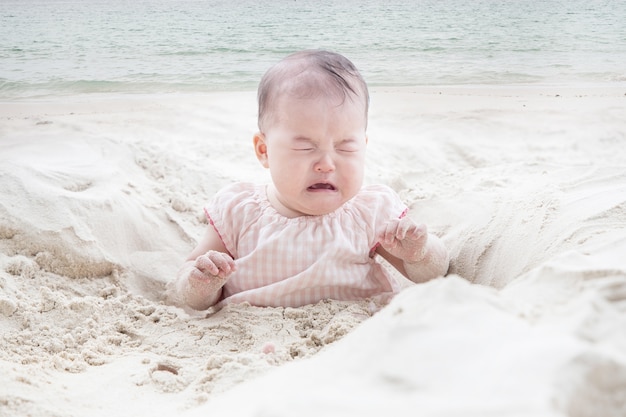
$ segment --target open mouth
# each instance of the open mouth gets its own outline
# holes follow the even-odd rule
[[[308,190],[312,191],[316,191],[320,190],[323,191],[325,190],[330,191],[334,191],[337,189],[332,184],[328,183],[317,183],[308,187]]]

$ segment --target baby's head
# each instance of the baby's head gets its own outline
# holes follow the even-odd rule
[[[362,101],[366,127],[369,104],[369,94],[367,85],[359,72],[352,62],[340,54],[322,50],[306,50],[291,54],[269,69],[262,78],[258,88],[258,128],[262,132],[274,121],[277,98],[287,94],[301,99],[323,97],[336,100],[340,103],[346,100]]]
[[[262,165],[270,170],[272,181],[268,194],[271,204],[284,216],[317,215],[329,213],[337,209],[356,195],[361,188],[364,174],[367,118],[369,96],[366,84],[354,65],[347,59],[339,54],[323,51],[304,51],[290,55],[270,69],[262,79],[259,88],[259,130],[253,138],[256,155]]]

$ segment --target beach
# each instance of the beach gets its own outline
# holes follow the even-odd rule
[[[166,287],[207,226],[202,207],[218,189],[235,181],[264,182],[270,179],[253,154],[252,136],[256,128],[255,92],[53,95],[0,100],[0,416],[131,416],[135,415],[338,416],[623,416],[626,404],[626,86],[622,82],[605,84],[385,87],[372,87],[365,183],[387,183],[410,206],[410,215],[443,239],[452,256],[449,275],[418,286],[395,276],[405,289],[387,305],[375,300],[352,302],[330,300],[298,308],[267,308],[232,304],[219,311],[194,312],[170,304]]]

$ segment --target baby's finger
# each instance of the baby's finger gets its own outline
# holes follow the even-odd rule
[[[403,218],[396,221],[395,231],[394,238],[400,241],[404,240],[408,237],[412,237],[416,224],[413,220],[407,217],[403,217]]]
[[[414,227],[415,223],[410,219],[406,217],[404,217],[399,222],[396,234],[396,238],[399,240],[403,240],[410,234]]]
[[[385,230],[382,237],[382,241],[383,245],[390,247],[395,247],[397,234],[398,230],[399,220],[393,220],[388,222]]]
[[[205,274],[213,275],[217,275],[219,272],[219,268],[215,264],[208,256],[202,255],[196,259],[195,266],[198,270]]]
[[[406,233],[406,237],[411,239],[413,240],[417,240],[426,235],[427,234],[427,230],[426,225],[422,224],[417,224],[413,223],[409,228]]]
[[[212,257],[214,263],[217,267],[219,271],[216,275],[224,277],[235,271],[235,266],[234,262],[231,257],[225,254],[220,254],[220,255]]]
[[[188,281],[191,286],[195,291],[203,293],[212,293],[218,290],[225,283],[226,279],[215,275],[208,275],[201,271],[196,268],[194,268],[189,275]]]
[[[197,267],[192,269],[189,275],[189,280],[192,281],[205,282],[209,282],[214,275],[210,274],[208,274],[200,270]]]

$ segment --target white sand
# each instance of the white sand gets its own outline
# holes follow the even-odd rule
[[[220,312],[195,313],[164,304],[164,287],[206,226],[201,207],[216,190],[234,181],[264,181],[268,177],[252,155],[251,138],[255,125],[254,93],[147,96],[85,96],[0,103],[0,416],[166,416],[177,415],[296,416],[626,416],[626,86],[576,87],[533,87],[378,89],[372,93],[367,181],[387,183],[412,207],[412,215],[442,236],[452,255],[451,276],[408,288],[385,308],[369,301],[353,303],[331,301],[295,309],[230,306]]]

